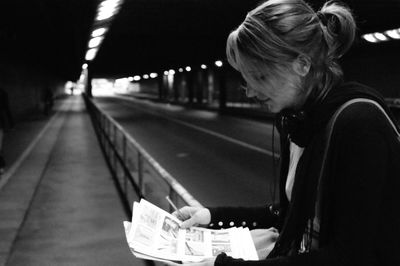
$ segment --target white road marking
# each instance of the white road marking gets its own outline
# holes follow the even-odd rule
[[[230,137],[202,127],[186,122],[173,118],[159,114],[159,113],[147,110],[141,109],[141,111],[142,111],[153,114],[174,122],[188,127],[208,134],[219,138],[224,140],[241,146],[250,149],[267,155],[272,157],[279,158],[279,154],[275,153],[275,155],[273,152],[247,143]],[[115,97],[133,102],[135,102],[135,100],[131,98],[127,98],[122,96],[118,96],[116,95],[113,97]]]

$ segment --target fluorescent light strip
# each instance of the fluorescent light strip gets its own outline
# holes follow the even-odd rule
[[[398,30],[391,30],[385,31],[385,34],[389,36],[390,38],[395,39],[400,39],[400,29],[396,29]]]
[[[376,32],[378,33],[374,33],[374,37],[379,40],[381,41],[385,41],[389,40],[388,37],[387,37],[382,33]]]
[[[98,37],[92,38],[89,42],[88,47],[90,48],[94,48],[100,46],[101,43],[104,37],[100,36],[102,37]]]
[[[108,29],[107,27],[102,27],[94,30],[91,34],[92,39],[88,42],[88,49],[85,56],[85,61],[92,61],[95,57],[100,46],[104,38],[104,36]],[[119,12],[122,0],[105,0],[99,4],[97,11],[97,15],[96,19],[97,21],[109,19]]]
[[[364,40],[369,41],[367,42],[375,43],[392,40],[400,39],[400,27],[399,29],[395,29],[389,30],[382,32],[378,32],[365,34],[361,36]]]
[[[91,48],[93,49],[89,49],[86,54],[85,59],[85,60],[90,61],[94,59],[96,55],[98,49],[96,48]]]
[[[96,20],[98,20],[99,21],[108,19],[114,16],[118,11],[121,4],[122,3],[118,0],[106,0],[102,2],[101,2],[98,8],[98,14],[96,18]]]
[[[93,37],[98,37],[104,35],[104,34],[107,30],[107,29],[103,27],[104,28],[99,28],[93,31],[91,35]]]

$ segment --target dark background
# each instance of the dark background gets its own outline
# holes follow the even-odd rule
[[[95,59],[90,66],[94,77],[107,77],[114,78],[138,75],[191,65],[209,64],[218,59],[225,60],[225,42],[229,33],[242,22],[246,14],[261,1],[251,0],[126,0],[112,23],[104,41]],[[0,5],[0,85],[9,91],[16,112],[27,112],[37,104],[40,89],[45,86],[62,87],[67,80],[75,81],[79,78],[95,16],[98,0],[1,0]],[[349,0],[345,1],[354,11],[358,25],[357,39],[352,49],[342,60],[347,79],[355,79],[377,88],[387,97],[399,97],[400,74],[399,76],[400,40],[371,45],[360,38],[361,34],[400,28],[400,0]],[[308,1],[315,9],[319,9],[325,1]]]

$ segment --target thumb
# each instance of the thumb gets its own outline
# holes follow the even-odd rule
[[[186,220],[181,224],[181,228],[185,229],[189,228],[193,226],[197,223],[196,220],[195,216],[193,217],[189,218],[191,219]]]

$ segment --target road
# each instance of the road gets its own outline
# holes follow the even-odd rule
[[[220,115],[216,112],[200,110],[192,110],[179,106],[123,97],[98,97],[94,100],[100,108],[112,117],[157,160],[160,164],[204,206],[251,206],[270,202],[272,198],[275,177],[273,168],[272,137],[272,123]],[[278,134],[275,129],[275,159],[279,153],[279,147]]]

